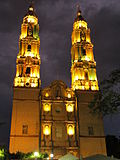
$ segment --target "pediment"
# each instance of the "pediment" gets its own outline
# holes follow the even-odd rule
[[[66,83],[62,82],[64,81],[58,80],[53,81],[48,87],[47,87],[42,90],[42,96],[48,98],[46,97],[51,97],[51,99],[59,99],[57,100],[62,99],[64,99],[68,97],[68,94],[71,95],[72,98],[74,96],[74,92],[69,88],[67,87]]]

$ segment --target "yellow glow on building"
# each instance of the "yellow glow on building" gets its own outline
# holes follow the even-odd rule
[[[44,124],[43,127],[43,134],[47,136],[51,134],[51,125],[47,124]]]
[[[86,42],[91,43],[90,37],[86,37]]]
[[[97,90],[95,86],[91,86],[91,90]]]
[[[51,103],[43,103],[43,109],[46,113],[47,112],[51,111]]]
[[[30,23],[34,23],[35,21],[36,20],[32,17],[30,16],[27,18],[29,24]]]
[[[22,39],[26,37],[28,35],[26,34],[21,34],[20,37],[20,39]]]
[[[49,97],[49,95],[46,91],[45,97]]]
[[[85,56],[82,60],[90,61],[89,57]]]
[[[75,81],[79,79],[78,75],[76,76],[75,77]]]
[[[33,25],[33,22],[35,26],[38,22],[38,20],[35,16],[31,15],[26,15],[28,16],[24,17],[23,21],[25,24],[26,20],[28,23],[32,23]]]
[[[40,45],[39,30],[38,18],[37,17],[35,14],[34,9],[33,7],[29,7],[29,10],[27,14],[23,19],[23,22],[21,28],[21,33],[19,41],[19,54],[17,55],[16,66],[16,76],[14,80],[14,86],[17,87],[31,87],[35,88],[36,87],[40,87],[41,83],[40,78],[40,60],[39,49]]]
[[[74,62],[78,62],[78,60],[74,60]]]
[[[74,104],[70,103],[67,103],[66,106],[66,111],[69,112],[73,112],[74,110]]]
[[[38,74],[36,70],[35,73],[31,73],[30,76],[30,77],[34,77],[35,79],[35,77],[40,78],[39,72]]]
[[[80,29],[78,28],[83,27],[87,29],[87,23],[84,21],[80,21],[82,20],[79,21],[74,23],[74,29]]]
[[[31,87],[37,87],[37,84],[35,83],[31,83]]]
[[[72,89],[75,90],[77,89],[82,90],[99,90],[98,85],[98,83],[96,73],[96,63],[94,60],[93,49],[93,45],[91,42],[90,34],[90,30],[87,26],[87,22],[84,19],[81,14],[81,13],[80,9],[77,13],[77,16],[73,25],[73,30],[71,39],[72,39],[71,58],[72,62],[71,69]],[[95,84],[92,83],[95,81]]]
[[[34,53],[30,52],[26,52],[25,55],[25,57],[31,56],[29,57],[35,57]]]
[[[67,134],[71,136],[75,134],[75,126],[72,124],[68,124],[67,127]]]
[[[69,92],[67,96],[69,97],[67,98],[71,98],[71,94]]]

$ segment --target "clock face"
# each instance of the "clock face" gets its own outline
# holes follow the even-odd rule
[[[82,30],[80,33],[80,37],[81,41],[85,41],[86,37],[85,32]]]

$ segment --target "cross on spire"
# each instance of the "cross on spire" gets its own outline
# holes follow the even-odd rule
[[[35,1],[36,0],[27,0],[30,5],[33,5]]]
[[[33,12],[34,10],[34,4],[35,0],[27,0],[27,1],[29,5],[29,9],[28,10]]]
[[[80,4],[77,4],[77,13],[80,13],[81,15]]]
[[[80,4],[77,4],[77,9],[79,12],[80,8]]]
[[[34,6],[35,0],[26,0],[26,1],[29,5],[29,9],[30,7],[34,8]]]

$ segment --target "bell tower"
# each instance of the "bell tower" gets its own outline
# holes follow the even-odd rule
[[[40,57],[39,53],[40,43],[39,32],[39,28],[38,19],[34,11],[34,9],[33,5],[30,5],[28,12],[23,19],[23,22],[21,28],[21,34],[19,40],[19,54],[17,55],[16,66],[16,75],[14,81],[14,87],[30,87],[34,88],[36,87],[40,87],[41,82],[40,79]]]
[[[79,139],[79,143],[80,155],[82,155],[82,157],[85,157],[97,154],[106,154],[106,148],[104,130],[103,123],[103,119],[102,115],[94,114],[91,113],[91,109],[88,107],[90,103],[94,100],[94,97],[98,94],[99,90],[97,77],[96,72],[96,63],[94,59],[93,50],[93,45],[91,42],[90,34],[90,30],[87,25],[87,23],[83,17],[82,17],[80,9],[78,9],[76,18],[73,25],[72,38],[71,58],[72,62],[71,67],[71,76],[72,80],[71,87],[75,94],[76,98],[77,118]]]
[[[77,15],[74,22],[73,26],[72,39],[71,58],[71,86],[73,90],[79,89],[80,90],[99,90],[98,85],[98,83],[96,73],[96,63],[94,59],[93,50],[93,45],[91,42],[90,34],[90,30],[87,26],[87,23],[82,16],[81,13],[80,9],[78,7]]]
[[[13,101],[12,114],[11,123],[10,140],[9,147],[10,153],[15,153],[19,151],[22,152],[26,153],[35,151],[39,151],[39,142],[40,124],[39,117],[40,111],[39,113],[40,102],[39,98],[41,82],[40,77],[40,59],[39,50],[40,46],[39,29],[38,19],[36,14],[35,13],[33,5],[30,5],[27,13],[23,19],[23,22],[21,28],[21,34],[19,40],[19,52],[17,56],[16,65],[16,75],[14,80],[13,93]]]

